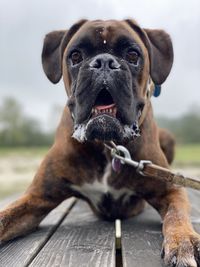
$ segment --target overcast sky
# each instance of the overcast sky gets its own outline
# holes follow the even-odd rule
[[[66,101],[66,97],[62,81],[58,85],[54,85],[49,82],[43,72],[40,57],[44,35],[49,31],[61,29],[67,29],[72,23],[81,18],[98,19],[120,19],[132,17],[138,21],[141,26],[148,28],[164,28],[171,36],[173,41],[175,56],[175,60],[171,74],[163,86],[161,97],[153,100],[154,108],[156,115],[177,116],[188,110],[191,106],[200,105],[200,90],[199,86],[200,72],[200,0],[139,0],[70,0],[35,0],[31,1],[23,0],[0,0],[0,101],[7,96],[14,96],[24,105],[26,112],[46,122],[53,105],[57,104],[65,106]]]

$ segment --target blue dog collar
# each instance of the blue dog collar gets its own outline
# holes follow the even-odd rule
[[[155,97],[159,97],[161,93],[161,85],[154,84],[156,85],[154,85],[154,89],[153,96]]]

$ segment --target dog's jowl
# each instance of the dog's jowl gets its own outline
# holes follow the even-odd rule
[[[4,242],[33,230],[49,212],[65,199],[74,196],[84,199],[91,207],[95,213],[103,219],[112,220],[119,218],[128,218],[143,211],[146,201],[159,212],[163,221],[163,232],[164,238],[162,255],[167,266],[199,266],[200,262],[200,236],[194,231],[189,218],[189,204],[187,195],[184,189],[151,177],[145,177],[137,173],[132,167],[123,164],[117,172],[112,169],[110,151],[104,146],[105,142],[113,141],[117,144],[122,144],[128,149],[135,160],[150,160],[154,163],[167,168],[173,159],[174,140],[171,134],[159,129],[154,121],[151,100],[155,86],[163,84],[170,72],[173,61],[173,51],[171,39],[165,31],[141,28],[134,20],[117,21],[113,20],[105,21],[98,20],[94,21],[81,20],[72,26],[69,30],[51,32],[45,36],[42,54],[42,62],[44,71],[51,82],[56,83],[63,79],[68,98],[61,120],[56,133],[55,141],[42,163],[32,183],[23,196],[0,213],[0,241]]]

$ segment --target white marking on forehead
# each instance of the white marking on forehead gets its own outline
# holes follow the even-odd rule
[[[96,180],[92,183],[84,183],[83,185],[79,186],[75,185],[71,185],[71,188],[77,191],[81,194],[89,199],[98,210],[98,203],[100,203],[103,194],[110,193],[114,200],[115,200],[119,199],[122,195],[126,195],[125,196],[123,200],[124,204],[128,200],[131,195],[134,195],[134,191],[124,187],[125,188],[116,189],[108,185],[108,178],[111,174],[111,163],[109,163],[106,167],[106,169],[101,181]]]
[[[106,44],[108,42],[105,40],[103,40],[103,43]]]

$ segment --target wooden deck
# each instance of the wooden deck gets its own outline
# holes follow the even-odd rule
[[[161,225],[160,219],[157,213],[149,206],[144,213],[134,218],[121,222],[121,230],[118,223],[117,238],[115,224],[97,219],[85,202],[73,199],[69,199],[63,203],[49,214],[42,222],[38,230],[27,236],[19,238],[0,247],[0,267],[23,267],[27,266],[36,267],[83,267],[108,267],[120,266],[131,267],[158,267],[163,266],[160,257],[160,250],[162,242]],[[192,221],[197,231],[200,232],[200,192],[190,190],[189,192],[192,203]],[[0,203],[0,208],[12,200],[10,199]]]

